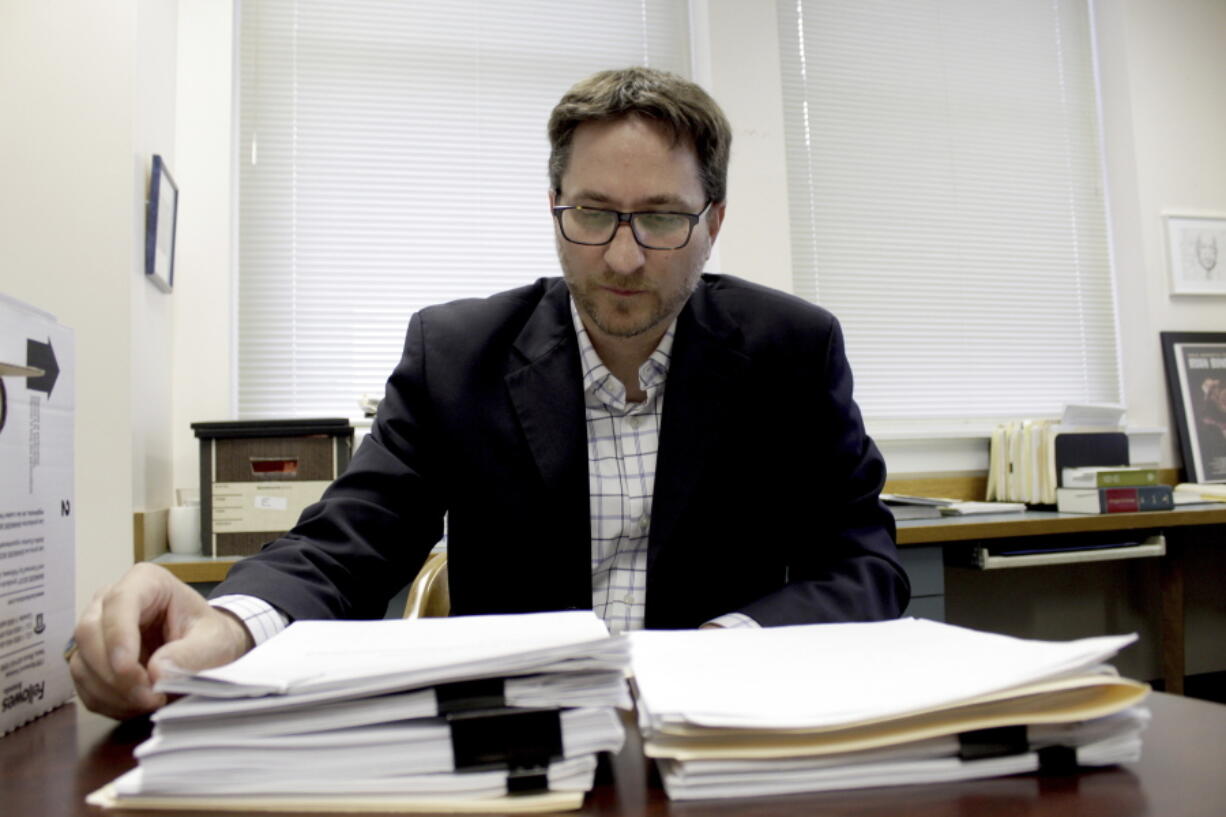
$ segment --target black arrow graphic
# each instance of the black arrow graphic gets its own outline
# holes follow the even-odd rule
[[[28,388],[32,390],[43,391],[49,399],[59,374],[59,370],[50,339],[44,344],[31,339],[27,339],[27,365],[43,369],[44,375],[37,377],[29,377],[26,382]]]

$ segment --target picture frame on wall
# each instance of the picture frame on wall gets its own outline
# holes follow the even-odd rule
[[[1226,483],[1226,332],[1161,332],[1160,336],[1168,386],[1187,481],[1199,483]]]
[[[1226,295],[1226,214],[1182,214],[1169,212],[1164,214],[1166,225],[1167,257],[1172,295]]]
[[[145,249],[145,271],[147,279],[161,290],[168,293],[172,291],[174,282],[175,251],[179,190],[162,156],[154,154],[152,158],[152,170],[147,201]]]

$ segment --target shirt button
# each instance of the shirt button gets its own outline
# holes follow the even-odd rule
[[[632,415],[629,419],[629,424],[633,429],[637,429],[641,426],[642,422],[642,415]]]
[[[643,514],[639,519],[637,523],[639,528],[642,530],[648,530],[650,523],[650,518],[648,514]]]
[[[622,600],[624,604],[629,605],[633,605],[636,599],[634,593],[627,593]]]

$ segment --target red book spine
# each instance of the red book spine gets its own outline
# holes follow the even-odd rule
[[[1103,512],[1108,513],[1136,512],[1140,510],[1140,504],[1138,494],[1135,488],[1110,488],[1102,490]]]

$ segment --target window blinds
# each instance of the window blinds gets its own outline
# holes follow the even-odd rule
[[[1090,22],[1085,0],[783,0],[779,5],[794,276],[797,293],[834,311],[844,326],[861,406],[871,420],[1056,415],[1066,402],[1119,402],[1121,394],[1114,295],[1109,258]]]
[[[428,3],[310,0],[246,0],[241,5],[238,365],[238,408],[240,417],[353,416],[360,394],[382,395],[384,381],[399,358],[408,318],[422,306],[462,297],[485,295],[558,273],[547,201],[547,114],[567,87],[595,70],[641,63],[689,75],[688,14],[685,0],[619,2],[534,0]]]

